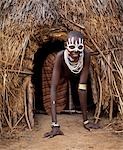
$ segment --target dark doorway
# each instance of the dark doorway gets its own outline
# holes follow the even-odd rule
[[[32,77],[32,82],[34,86],[35,90],[35,108],[37,112],[40,111],[44,111],[44,108],[42,100],[42,76],[41,78],[42,74],[42,70],[43,64],[45,60],[48,55],[49,54],[55,52],[59,52],[59,51],[64,49],[64,41],[56,40],[49,40],[49,41],[43,44],[42,47],[40,47],[37,51],[34,56],[34,60],[33,64],[34,62],[33,73],[34,73]]]

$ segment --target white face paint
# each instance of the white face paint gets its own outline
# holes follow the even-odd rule
[[[66,47],[69,52],[77,52],[82,53],[84,49],[83,39],[81,38],[80,38],[77,40],[74,39],[74,37],[70,38],[68,38],[67,47]]]

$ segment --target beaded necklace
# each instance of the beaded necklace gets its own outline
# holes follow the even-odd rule
[[[70,70],[72,72],[76,74],[80,73],[81,69],[82,71],[83,65],[84,51],[82,52],[79,58],[78,62],[76,62],[76,63],[71,61],[71,58],[68,53],[67,48],[64,52],[64,59],[66,64]]]

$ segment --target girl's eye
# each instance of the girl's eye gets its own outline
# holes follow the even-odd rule
[[[77,47],[79,48],[77,49],[82,49],[84,47],[81,45]]]
[[[68,47],[71,49],[75,49],[75,47],[76,46],[72,45]]]

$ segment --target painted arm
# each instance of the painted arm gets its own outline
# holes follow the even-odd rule
[[[87,85],[88,73],[89,73],[90,59],[90,54],[89,53],[85,53],[84,64],[84,66],[81,73],[80,78],[79,84],[83,84]],[[87,118],[87,88],[86,90],[78,89],[79,96],[81,109],[83,112],[83,121],[89,120]]]
[[[57,135],[63,135],[63,133],[60,129],[60,126],[57,121],[56,106],[56,97],[57,87],[60,79],[61,69],[61,52],[59,52],[56,57],[56,58],[53,70],[51,82],[51,92],[50,90],[51,96],[51,112],[52,122],[52,126],[51,124],[52,129],[51,131],[44,134],[44,138],[45,137],[51,138]]]
[[[51,108],[52,122],[58,123],[57,122],[56,107],[56,97],[57,87],[60,79],[61,65],[61,60],[59,52],[56,57],[56,59],[53,70],[51,82],[51,89],[50,93],[51,97]]]
[[[84,84],[86,86],[79,89],[78,90],[80,103],[81,109],[83,113],[83,124],[85,128],[89,130],[93,128],[94,129],[100,128],[99,127],[99,125],[97,124],[92,123],[88,120],[87,113],[87,89],[86,85],[87,87],[87,82],[89,70],[90,62],[90,54],[86,52],[85,56],[84,60],[85,59],[84,67],[82,71],[80,76],[80,80],[79,84],[82,85]]]

